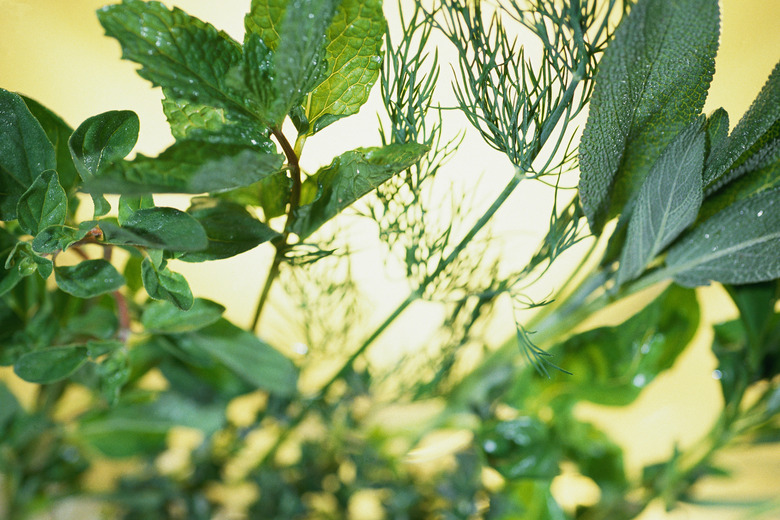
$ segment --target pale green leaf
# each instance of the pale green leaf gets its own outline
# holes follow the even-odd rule
[[[64,225],[67,214],[67,195],[61,185],[56,170],[46,170],[39,175],[32,184],[19,199],[17,207],[17,218],[22,229],[32,235],[36,235],[45,228],[56,225]]]
[[[254,34],[258,35],[271,50],[276,50],[280,39],[279,35],[281,24],[285,14],[289,0],[252,0],[250,11],[245,17],[244,23],[247,35]]]
[[[41,125],[33,116],[22,98],[18,95],[0,88],[0,127],[2,131],[2,139],[0,139],[0,195],[0,220],[12,220],[16,218],[17,202],[22,195],[43,171],[56,168],[56,157],[54,148]]]
[[[100,259],[86,260],[74,266],[56,266],[54,270],[56,283],[60,289],[74,296],[81,298],[90,298],[117,290],[124,285],[124,278],[108,261]]]
[[[780,190],[772,189],[738,202],[719,212],[692,230],[670,249],[666,261],[668,271],[678,283],[688,286],[707,285],[711,280],[723,283],[740,284],[764,281],[780,277]]]
[[[683,0],[672,2],[661,0],[639,0],[618,28],[599,65],[588,120],[580,145],[580,194],[584,211],[594,232],[599,233],[608,219],[631,209],[636,196],[652,166],[669,143],[701,111],[714,70],[714,59],[718,44],[719,28],[718,4],[716,0]]]
[[[347,152],[338,157],[329,165],[307,179],[302,188],[301,206],[296,213],[293,231],[303,239],[307,237],[327,221],[360,198],[374,190],[387,180],[418,162],[429,151],[427,146],[415,143],[390,144],[381,148],[364,148]]]
[[[642,273],[650,261],[695,221],[702,199],[702,177],[705,149],[705,135],[701,130],[701,124],[697,122],[682,131],[666,149],[651,169],[639,193],[636,206],[632,213],[626,241],[623,247],[618,274],[618,284],[625,283]]]
[[[145,307],[141,318],[141,323],[147,331],[159,333],[181,333],[194,331],[215,323],[222,315],[225,309],[222,305],[206,299],[196,298],[190,310],[183,310],[168,301],[152,302]]]
[[[386,25],[383,13],[381,0],[342,0],[327,33],[328,43],[325,54],[327,66],[323,74],[324,79],[311,93],[305,102],[305,111],[310,127],[309,133],[313,134],[338,119],[358,112],[359,108],[367,101],[371,88],[379,76],[381,65],[380,52]]]
[[[144,258],[142,265],[142,276],[143,284],[149,296],[154,299],[159,300],[165,300],[172,303],[182,310],[188,310],[193,306],[194,300],[191,290],[186,280],[181,274],[173,272],[167,267],[157,268],[149,258]]]

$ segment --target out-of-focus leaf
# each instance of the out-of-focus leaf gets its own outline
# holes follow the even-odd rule
[[[307,237],[325,223],[360,198],[374,190],[388,179],[410,167],[422,158],[429,151],[427,146],[415,143],[390,144],[381,148],[363,148],[347,152],[334,159],[330,165],[320,170],[303,183],[301,198],[301,205],[296,214],[293,231],[303,239]]]
[[[3,432],[6,426],[21,409],[21,407],[13,393],[9,390],[3,382],[0,382],[0,432]]]
[[[172,303],[182,310],[187,310],[192,307],[194,300],[191,290],[185,278],[179,273],[172,272],[169,268],[165,267],[158,269],[149,258],[144,258],[142,265],[142,277],[144,286],[149,296],[154,299],[161,300],[166,300]]]
[[[19,276],[24,277],[28,276],[37,271],[44,280],[48,279],[52,272],[53,268],[53,263],[51,259],[40,256],[34,253],[29,242],[17,242],[7,258],[5,264],[5,268],[10,270],[15,267]],[[0,289],[0,294],[10,289],[6,286],[5,290]],[[12,283],[15,285],[18,280]]]
[[[23,230],[32,235],[36,235],[45,228],[56,225],[64,225],[67,214],[67,197],[65,191],[60,184],[57,172],[53,170],[46,170],[40,174],[20,198],[17,207],[17,216],[19,223]]]
[[[249,250],[260,244],[280,236],[277,232],[250,215],[242,206],[224,200],[214,199],[197,200],[188,210],[189,214],[196,219],[205,230],[208,240],[208,245],[204,250],[186,254],[181,257],[182,261],[195,262],[228,258]]]
[[[52,383],[67,378],[82,366],[88,359],[87,348],[82,345],[70,345],[32,351],[21,356],[16,362],[14,366],[15,373],[24,380],[35,383],[45,384]]]
[[[678,283],[687,286],[707,285],[711,280],[723,283],[739,284],[751,283],[774,279],[780,276],[780,257],[777,253],[780,248],[780,189],[765,191],[748,199],[740,201],[721,211],[686,234],[670,249],[666,259],[668,271]]]
[[[701,178],[704,160],[705,144],[705,135],[701,130],[701,124],[697,121],[681,132],[664,151],[649,173],[638,195],[636,206],[630,217],[627,238],[622,251],[617,281],[621,284],[638,276],[655,257],[690,225],[695,221],[702,199],[702,183]]]
[[[491,465],[510,481],[521,479],[551,479],[559,473],[559,465],[562,454],[560,449],[554,445],[548,426],[535,417],[525,416],[516,419],[487,424],[480,436],[480,443]]]
[[[206,143],[195,141],[179,141],[155,158],[147,157],[139,153],[134,160],[114,163],[98,176],[85,183],[83,190],[92,193],[116,193],[132,195],[141,195],[151,193],[201,193],[227,190],[249,185],[280,169],[284,158],[277,153],[261,151],[243,146],[218,143]]]
[[[0,191],[3,195],[0,199],[0,220],[12,220],[16,218],[17,202],[22,195],[42,172],[56,168],[56,157],[54,148],[40,124],[33,116],[22,98],[14,93],[0,89],[0,126],[3,130],[3,136],[0,140]]]
[[[749,382],[750,377],[747,359],[746,339],[744,326],[737,320],[713,326],[714,334],[712,350],[719,362],[715,376],[719,381],[726,406],[738,406],[743,393]]]
[[[554,350],[561,360],[561,366],[572,373],[571,375],[551,371],[551,382],[544,381],[545,386],[552,384],[557,386],[555,394],[575,397],[596,403],[610,405],[626,405],[632,402],[653,379],[672,365],[691,340],[698,326],[699,310],[694,291],[673,285],[633,317],[616,326],[593,329],[571,337]]]
[[[141,317],[141,322],[147,331],[159,333],[181,333],[194,331],[210,325],[219,320],[225,309],[221,304],[205,299],[197,298],[190,309],[185,311],[167,301],[153,302],[146,306]]]
[[[255,386],[283,396],[293,395],[297,386],[297,372],[292,362],[279,352],[252,334],[237,327],[223,318],[208,327],[189,333],[171,336],[172,341],[182,350],[197,355],[206,354],[225,366],[249,383]]]
[[[718,2],[714,0],[687,0],[672,2],[661,0],[639,0],[618,28],[600,63],[587,124],[583,134],[580,149],[581,176],[579,186],[583,208],[593,232],[600,233],[607,219],[629,210],[651,167],[669,143],[701,111],[714,70],[714,59],[718,44],[719,28]]]
[[[117,290],[123,286],[124,279],[114,266],[107,261],[102,259],[86,260],[74,266],[56,266],[54,270],[56,283],[60,289],[74,296],[81,298],[90,298]]]

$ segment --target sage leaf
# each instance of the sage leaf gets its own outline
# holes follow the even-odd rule
[[[74,266],[56,266],[54,270],[56,283],[61,290],[79,298],[89,298],[118,290],[124,285],[124,278],[108,261],[100,259],[86,260]]]
[[[144,258],[141,268],[143,284],[149,296],[154,299],[159,300],[166,300],[172,303],[181,310],[188,310],[193,306],[194,300],[191,290],[186,280],[181,274],[173,272],[167,267],[157,268],[149,258]]]
[[[645,308],[632,317],[616,326],[598,328],[575,335],[554,349],[555,355],[564,361],[564,367],[571,375],[551,371],[555,393],[575,396],[595,403],[607,405],[627,405],[636,399],[642,390],[662,372],[671,367],[679,355],[686,347],[697,331],[700,316],[695,291],[672,285]]]
[[[64,225],[67,214],[67,195],[61,185],[56,170],[47,170],[41,173],[19,199],[17,207],[17,218],[22,229],[32,235],[37,235],[40,230],[53,225]]]
[[[25,103],[32,114],[39,122],[55,150],[56,162],[56,169],[61,184],[67,193],[71,193],[81,181],[71,155],[68,141],[74,130],[57,115],[33,99],[22,96]]]
[[[415,143],[405,143],[373,148],[363,148],[347,152],[338,157],[328,166],[320,170],[305,181],[302,187],[301,205],[296,214],[292,230],[304,239],[337,214],[363,196],[369,193],[393,176],[407,169],[421,159],[429,151],[427,146]]]
[[[196,298],[190,310],[183,310],[168,301],[153,302],[146,306],[141,318],[141,323],[147,331],[158,333],[167,333],[172,334],[189,332],[197,330],[212,324],[219,320],[225,310],[223,306],[215,302],[206,299]]]
[[[729,118],[728,114],[723,108],[719,108],[708,117],[706,126],[707,140],[707,148],[705,168],[708,167],[713,157],[719,154],[722,149],[728,144],[729,122]]]
[[[40,124],[33,116],[22,98],[18,95],[0,88],[0,126],[3,130],[0,142],[0,191],[3,195],[0,199],[0,220],[6,221],[15,219],[18,200],[41,173],[46,170],[56,169],[56,157],[54,148]]]
[[[252,334],[237,327],[224,319],[219,319],[216,323],[196,331],[170,337],[178,347],[187,352],[201,355],[206,354],[232,371],[247,382],[258,388],[264,389],[281,396],[292,396],[297,387],[297,372],[291,361],[275,349]]]
[[[284,157],[277,153],[268,153],[241,146],[190,141],[180,141],[171,146],[156,158],[150,158],[139,153],[134,160],[115,163],[84,185],[83,190],[92,193],[116,193],[132,195],[141,195],[147,193],[202,193],[228,190],[249,185],[281,169]]]
[[[14,372],[25,381],[42,384],[52,383],[67,378],[79,369],[88,359],[87,347],[80,345],[69,345],[65,346],[37,350],[23,354],[14,365]]]
[[[711,280],[723,283],[740,284],[766,281],[780,276],[780,257],[777,253],[780,249],[780,190],[772,189],[738,202],[724,209],[690,231],[669,250],[666,261],[668,271],[675,281],[685,286],[707,285]]]
[[[755,100],[731,133],[725,146],[715,151],[712,157],[708,162],[704,175],[705,185],[708,189],[707,194],[739,176],[740,172],[728,171],[737,167],[743,162],[750,158],[756,150],[762,148],[765,143],[780,138],[780,61],[774,68],[766,83]]]
[[[230,68],[241,61],[241,46],[225,33],[177,8],[169,9],[159,2],[145,2],[138,0],[125,0],[120,4],[110,5],[98,10],[98,18],[108,35],[118,40],[122,48],[122,57],[141,64],[138,74],[156,86],[165,87],[175,98],[218,107],[226,107],[241,111],[245,110],[240,96],[236,96],[226,85],[225,79]]]
[[[371,88],[378,78],[381,65],[380,52],[386,25],[381,0],[342,0],[330,26],[327,30],[327,46],[325,51],[326,67],[323,73],[324,78],[309,95],[305,103],[306,113],[310,128],[308,133],[313,134],[340,118],[357,113],[359,109],[368,99]]]
[[[124,238],[124,243],[174,251],[196,251],[205,249],[209,243],[205,231],[198,221],[188,214],[175,208],[163,207],[153,207],[136,211],[127,217],[120,231],[101,223],[107,241],[111,241],[114,236],[120,239]],[[133,244],[131,237],[139,237],[138,244]]]
[[[208,239],[208,246],[201,251],[184,254],[180,259],[189,262],[199,262],[226,258],[231,257],[249,250],[260,244],[280,236],[280,234],[252,216],[241,206],[228,201],[215,199],[198,200],[188,209],[188,213],[199,222],[205,231]]]
[[[626,241],[623,247],[618,274],[617,283],[622,284],[641,274],[652,259],[694,222],[702,202],[702,177],[705,149],[705,134],[701,131],[701,123],[694,123],[681,132],[664,151],[649,173],[638,195],[636,207],[632,213]]]
[[[599,234],[608,219],[632,208],[634,199],[648,174],[650,168],[673,139],[701,111],[714,70],[714,59],[718,44],[719,28],[718,4],[716,0],[683,0],[675,2],[660,0],[639,0],[618,28],[600,63],[587,122],[580,145],[580,177],[579,188],[583,208],[593,232]]]

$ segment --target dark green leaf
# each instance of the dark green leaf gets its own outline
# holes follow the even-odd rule
[[[737,319],[726,323],[718,324],[713,327],[714,335],[712,350],[718,361],[717,371],[713,373],[719,381],[726,405],[731,407],[738,405],[749,382],[751,368],[749,367],[746,336],[744,327]]]
[[[336,158],[329,166],[322,169],[305,181],[302,188],[301,203],[292,230],[304,239],[337,214],[363,196],[369,193],[396,174],[405,170],[421,159],[428,152],[428,147],[415,143],[392,144],[382,148],[366,148],[347,152]]]
[[[5,262],[5,268],[8,269],[16,268],[18,275],[25,277],[37,271],[45,281],[51,275],[53,267],[53,262],[48,258],[42,257],[34,253],[29,242],[17,242]],[[17,280],[12,284],[14,285],[19,281]]]
[[[774,314],[774,309],[778,299],[778,281],[774,280],[767,282],[734,286],[726,286],[727,291],[739,310],[741,320],[747,333],[748,342],[754,352],[758,353],[763,350],[765,339],[771,327]],[[754,368],[757,363],[757,359],[752,359]]]
[[[324,79],[311,93],[305,105],[311,134],[315,133],[337,119],[356,113],[367,100],[372,86],[378,77],[381,64],[380,52],[385,31],[385,23],[381,0],[342,0],[332,22],[327,31],[328,43],[325,54],[327,66],[323,74]]]
[[[79,183],[80,178],[73,161],[68,144],[68,141],[74,130],[58,116],[36,101],[27,97],[22,96],[26,105],[34,117],[38,120],[55,150],[56,160],[56,170],[63,188],[68,192],[74,190]]]
[[[281,173],[268,176],[258,183],[259,195],[259,205],[262,207],[265,218],[269,219],[280,216],[285,214],[287,205],[290,198],[292,182],[286,175]]]
[[[198,221],[187,213],[174,208],[166,207],[153,207],[145,209],[140,209],[129,215],[119,231],[111,226],[107,226],[102,222],[100,223],[108,243],[114,236],[118,240],[127,239],[124,243],[173,251],[197,251],[205,249],[208,245],[208,240],[205,231]],[[130,234],[140,238],[140,243],[134,244]]]
[[[86,338],[94,338],[103,340],[107,340],[115,335],[119,326],[117,314],[115,309],[99,305],[93,305],[84,310],[67,321],[66,326],[66,331],[73,337],[82,340]],[[94,354],[90,351],[90,356],[94,358]]]
[[[707,120],[706,130],[707,136],[707,142],[706,165],[709,165],[710,161],[728,144],[729,122],[728,114],[723,108],[719,108],[712,113]]]
[[[293,395],[297,386],[297,372],[290,360],[254,335],[239,328],[224,319],[220,319],[216,323],[197,331],[171,337],[178,347],[187,352],[191,352],[197,355],[207,354],[230,369],[236,374],[252,385],[283,396]]]
[[[39,254],[51,254],[58,251],[63,251],[86,236],[90,232],[89,228],[85,227],[78,229],[60,225],[54,225],[42,229],[35,237],[32,242],[32,247],[33,251]]]
[[[780,66],[779,62],[774,68],[769,78],[756,99],[734,129],[725,146],[717,150],[708,162],[704,175],[705,186],[711,191],[739,176],[740,172],[728,172],[751,157],[756,150],[762,148],[767,142],[780,138]]]
[[[89,118],[80,125],[70,138],[69,145],[74,162],[83,180],[87,180],[98,174],[111,163],[122,159],[130,153],[137,141],[140,123],[137,115],[131,111],[109,111]]]
[[[249,250],[260,244],[280,236],[277,232],[250,215],[243,207],[227,201],[215,199],[206,199],[197,201],[188,211],[205,229],[209,244],[205,250],[192,253],[188,253],[181,257],[182,261],[195,262],[228,258]]]
[[[12,220],[16,218],[17,203],[19,198],[43,171],[56,168],[56,157],[54,148],[40,124],[33,116],[21,97],[13,93],[0,88],[0,126],[3,130],[0,142],[0,194],[0,220]]]
[[[67,195],[61,185],[56,170],[47,170],[42,172],[20,198],[17,207],[17,216],[21,229],[32,235],[36,235],[42,230],[50,226],[64,225],[67,214]]]
[[[185,397],[172,393],[165,393],[151,403],[121,403],[107,412],[83,419],[79,427],[77,435],[109,457],[126,457],[144,454],[153,454],[164,449],[167,435],[171,427],[180,426],[196,428],[210,435],[224,424],[224,408],[219,405],[205,405],[197,403]]]
[[[93,193],[118,193],[136,195],[151,193],[200,193],[227,190],[251,184],[280,169],[284,158],[278,153],[268,153],[241,146],[190,141],[179,141],[154,159],[140,154],[133,160],[116,163],[84,186],[85,191]]]
[[[154,299],[170,301],[179,308],[183,310],[187,310],[191,308],[193,304],[193,296],[189,286],[186,280],[181,274],[170,271],[167,267],[159,269],[146,257],[142,264],[142,277],[144,286],[149,296]]]
[[[659,374],[672,366],[677,357],[686,347],[697,330],[699,319],[699,310],[694,291],[672,285],[644,309],[628,320],[614,327],[603,327],[587,331],[572,337],[555,350],[555,354],[562,360],[561,365],[573,375],[551,372],[553,383],[559,385],[556,394],[568,395],[605,405],[628,405]]]
[[[701,125],[697,122],[682,131],[664,151],[649,173],[639,193],[636,206],[631,215],[626,242],[623,247],[618,274],[617,283],[622,284],[641,274],[653,258],[695,221],[702,199],[702,176],[705,148],[705,135],[701,130]]]
[[[147,209],[156,207],[155,206],[152,194],[141,194],[143,195],[133,196],[124,195],[120,196],[118,204],[118,221],[120,226],[124,226],[133,213],[141,209]]]
[[[60,289],[74,296],[81,298],[89,298],[118,290],[124,283],[124,278],[110,263],[102,259],[86,260],[74,266],[58,266],[54,268],[56,283]]]
[[[87,348],[81,345],[72,345],[38,350],[27,353],[21,356],[14,365],[14,372],[23,379],[30,382],[44,384],[52,383],[69,377],[87,361],[88,357]]]
[[[769,280],[780,276],[780,232],[780,189],[765,191],[748,199],[740,201],[721,211],[688,233],[670,249],[666,261],[669,272],[678,283],[687,286],[707,285],[711,280],[723,283],[743,284]]]
[[[183,333],[197,330],[212,324],[220,318],[225,309],[221,304],[205,299],[197,298],[190,309],[185,311],[166,301],[149,303],[145,308],[141,318],[141,322],[147,331],[161,333]]]
[[[714,59],[718,44],[719,26],[718,4],[716,0],[687,0],[672,2],[661,0],[639,0],[617,30],[600,63],[586,127],[581,141],[580,154],[581,177],[579,186],[583,208],[593,231],[599,233],[608,219],[624,211],[630,211],[634,198],[644,182],[650,168],[673,139],[701,111],[714,70]]]
[[[15,396],[7,387],[4,383],[0,382],[0,432],[3,432],[6,426],[13,418],[16,414],[22,410],[22,409]]]
[[[154,85],[165,87],[174,98],[215,106],[221,106],[242,110],[242,99],[232,94],[226,85],[225,80],[229,69],[240,62],[242,53],[240,45],[223,32],[177,8],[170,10],[160,2],[143,2],[139,0],[125,0],[120,4],[106,6],[98,11],[98,17],[107,35],[117,39],[122,45],[123,57],[143,65],[137,72]]]

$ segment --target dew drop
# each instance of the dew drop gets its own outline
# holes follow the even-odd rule
[[[758,211],[758,212],[756,216],[760,218],[763,214],[764,212],[765,211],[762,210]]]
[[[492,440],[488,440],[484,442],[483,446],[484,450],[488,453],[494,453],[497,448],[498,447],[496,442]]]
[[[721,371],[716,369],[717,370],[713,370],[712,374],[712,378],[716,380],[720,380],[721,379],[723,375]]]
[[[639,388],[643,387],[646,383],[646,378],[644,374],[638,374],[633,378],[632,383],[634,386]]]
[[[705,233],[704,237],[705,239],[709,239],[710,237],[709,233]]]

